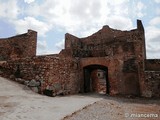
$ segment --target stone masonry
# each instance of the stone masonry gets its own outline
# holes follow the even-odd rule
[[[129,31],[125,31],[117,30],[113,29],[108,26],[103,26],[103,28],[90,36],[83,38],[79,38],[68,33],[65,34],[65,48],[61,50],[59,54],[39,56],[36,56],[36,48],[37,34],[35,31],[29,30],[28,33],[0,40],[0,61],[0,75],[14,80],[18,80],[24,83],[28,81],[31,83],[39,81],[38,92],[44,94],[51,96],[62,94],[72,94],[88,92],[94,92],[112,95],[129,95],[149,97],[160,97],[159,91],[160,85],[160,64],[159,60],[146,60],[145,38],[145,34],[143,26],[141,21],[137,19],[137,28]]]
[[[2,61],[7,60],[11,60],[19,58],[31,57],[36,55],[36,48],[37,44],[36,46],[37,40],[37,32],[36,32],[32,30],[28,30],[28,32],[24,34],[19,35],[8,38],[6,38],[0,39],[0,60]]]

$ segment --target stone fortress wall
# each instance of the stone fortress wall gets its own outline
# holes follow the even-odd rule
[[[28,30],[28,32],[24,34],[19,35],[8,38],[1,38],[0,41],[0,59],[1,61],[8,60],[13,60],[19,58],[24,58],[29,57],[36,56],[37,39],[37,32],[36,32],[32,30]]]
[[[100,70],[104,71],[106,82],[106,90],[107,94],[114,95],[120,94],[121,95],[131,95],[149,97],[160,97],[159,91],[160,85],[160,71],[159,73],[160,65],[160,60],[147,60],[146,57],[144,30],[141,20],[137,20],[137,28],[129,31],[125,31],[117,30],[113,29],[108,26],[104,26],[102,29],[95,33],[90,36],[83,38],[79,38],[75,36],[68,33],[65,34],[65,48],[61,50],[59,54],[51,55],[36,56],[36,50],[37,34],[35,31],[29,30],[28,33],[0,40],[0,50],[1,48],[0,57],[0,75],[13,79],[19,78],[23,80],[30,80],[40,81],[41,84],[39,92],[43,94],[44,89],[45,90],[51,89],[54,95],[63,94],[73,94],[81,92],[92,92],[96,89],[100,88],[104,88],[104,86],[99,86],[99,83],[94,81],[92,76],[98,75],[97,73],[92,71]]]

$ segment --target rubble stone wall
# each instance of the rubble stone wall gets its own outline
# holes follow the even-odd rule
[[[154,71],[160,71],[160,59],[146,59],[145,62],[145,70]]]
[[[145,83],[145,88],[143,92],[144,92],[145,97],[160,97],[160,91],[159,93],[160,87],[160,71],[145,71],[145,81],[144,85]]]
[[[160,97],[160,91],[159,93],[160,87],[160,59],[146,59],[145,62],[145,77],[144,86],[143,95],[147,97]]]
[[[28,32],[24,34],[19,35],[8,38],[0,39],[0,61],[9,60],[13,60],[18,58],[22,58],[36,56],[37,37],[37,32],[30,30],[28,30]]]
[[[75,63],[77,62],[72,59],[63,58],[48,56],[36,56],[38,57],[25,58],[3,62],[2,61],[0,65],[1,69],[1,76],[7,77],[13,79],[19,78],[23,79],[27,81],[35,80],[36,81],[41,81],[41,91],[48,89],[53,90],[53,94],[70,94],[77,93],[79,92],[78,81],[78,69],[76,66],[77,64]],[[5,72],[8,71],[7,73]]]

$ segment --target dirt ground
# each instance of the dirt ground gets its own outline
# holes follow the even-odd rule
[[[24,86],[9,80],[0,77],[0,120],[63,120],[118,120],[160,120],[160,99],[154,99],[156,100],[151,99],[137,98],[112,97],[104,95],[92,94],[84,94],[65,96],[49,97],[37,94],[29,90],[24,89]]]
[[[115,97],[103,96],[104,99],[86,107],[76,112],[71,115],[64,118],[63,120],[160,120],[160,99],[153,100],[153,99],[135,98],[129,98]]]
[[[59,120],[65,117],[66,116],[71,114],[78,110],[83,108],[84,107],[94,103],[100,100],[102,100],[102,98],[95,97],[82,95],[72,95],[64,96],[50,97],[42,95],[35,93],[30,90],[25,88],[24,86],[17,83],[0,77],[0,120]]]

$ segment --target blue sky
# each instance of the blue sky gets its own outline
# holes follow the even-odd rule
[[[160,58],[160,0],[0,0],[0,38],[4,38],[23,33],[26,33],[28,29],[32,29],[38,32],[37,54],[49,54],[58,53],[64,46],[64,36],[66,32],[70,33],[79,37],[85,37],[90,35],[102,28],[102,26],[107,25],[113,28],[123,30],[128,30],[136,28],[136,20],[141,19],[144,25],[145,30],[146,44],[147,54],[147,58]]]

